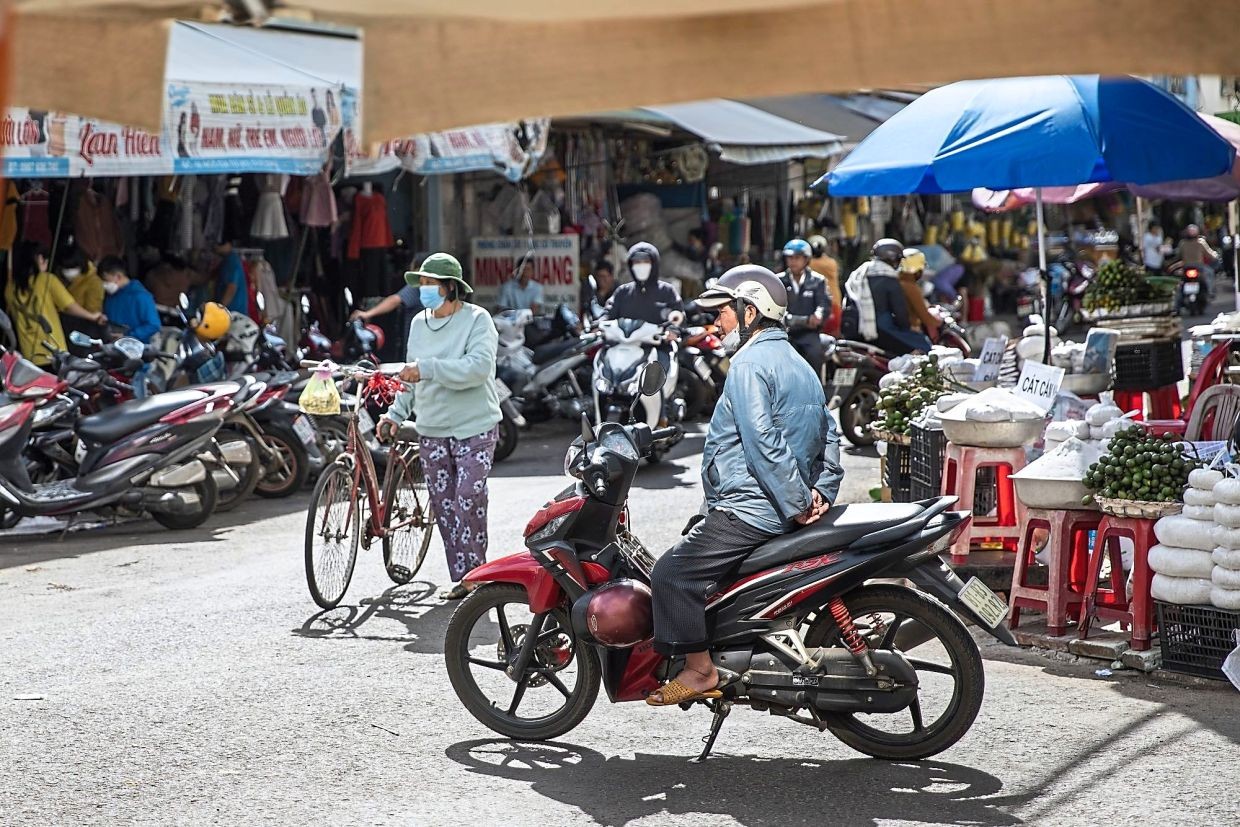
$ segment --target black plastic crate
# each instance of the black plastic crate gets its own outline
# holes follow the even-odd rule
[[[1162,340],[1148,340],[1119,344],[1116,349],[1114,364],[1114,389],[1130,391],[1159,388],[1179,382],[1183,377],[1184,366],[1180,339],[1166,339]]]
[[[910,494],[912,502],[940,496],[947,440],[942,430],[923,428],[913,423],[911,427],[910,461],[911,475]],[[975,491],[973,513],[979,516],[987,516],[995,511],[997,502],[996,468],[992,467],[979,468]]]
[[[887,443],[886,460],[884,464],[883,485],[890,490],[892,502],[912,502],[911,487],[912,483],[911,462],[911,446],[892,443]]]
[[[1236,646],[1234,636],[1235,630],[1240,628],[1240,613],[1208,606],[1187,606],[1156,601],[1159,637],[1163,668],[1171,671],[1218,679],[1226,679],[1222,671],[1222,662]]]

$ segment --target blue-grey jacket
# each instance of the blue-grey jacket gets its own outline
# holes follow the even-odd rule
[[[843,473],[839,456],[839,436],[827,407],[822,386],[812,368],[793,349],[783,328],[762,330],[732,358],[723,395],[712,416],[703,455],[703,486],[708,510],[726,510],[753,527],[773,535],[787,532],[794,524],[794,518],[810,507],[814,488],[829,502],[836,502]]]

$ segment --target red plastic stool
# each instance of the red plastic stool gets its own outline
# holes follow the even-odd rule
[[[1022,532],[1011,584],[1009,628],[1018,627],[1022,607],[1045,611],[1049,634],[1065,635],[1069,616],[1082,604],[1087,582],[1087,565],[1090,554],[1089,532],[1097,530],[1103,516],[1095,511],[1022,508]],[[1028,571],[1035,563],[1034,532],[1040,528],[1048,531],[1049,569],[1046,587],[1027,584]]]
[[[1181,405],[1178,385],[1169,385],[1159,388],[1147,390],[1114,391],[1114,403],[1124,412],[1137,411],[1136,420],[1178,420],[1181,415]],[[1149,398],[1148,405],[1145,398],[1147,393]]]
[[[1120,621],[1129,627],[1132,648],[1139,651],[1148,650],[1154,625],[1154,606],[1150,592],[1152,573],[1148,564],[1148,552],[1157,542],[1154,532],[1155,519],[1117,517],[1106,514],[1102,519],[1090,557],[1089,575],[1079,616],[1078,638],[1086,638],[1094,617]],[[1125,581],[1121,560],[1119,540],[1122,536],[1131,539],[1134,545],[1133,570],[1133,595],[1130,603],[1127,599]],[[1111,560],[1111,581],[1109,589],[1098,589],[1104,556]]]
[[[956,445],[949,442],[946,450],[941,489],[942,495],[956,495],[961,506],[972,508],[975,498],[977,470],[987,467],[996,467],[997,511],[995,518],[974,518],[967,532],[963,532],[951,549],[953,561],[959,563],[966,559],[973,544],[1000,543],[1004,549],[1015,551],[1022,532],[1017,521],[1016,501],[1010,475],[1022,469],[1025,464],[1025,451],[1023,447],[1009,448],[986,448]]]

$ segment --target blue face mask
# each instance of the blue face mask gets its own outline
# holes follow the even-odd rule
[[[445,297],[440,293],[438,285],[420,285],[419,290],[420,300],[423,306],[433,312],[439,308],[445,301]]]

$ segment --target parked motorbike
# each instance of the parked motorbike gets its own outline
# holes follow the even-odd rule
[[[889,760],[919,760],[951,747],[969,730],[981,707],[984,691],[983,661],[962,619],[967,618],[1009,646],[1016,643],[1004,625],[1008,607],[976,578],[965,584],[938,556],[971,521],[968,512],[951,512],[954,496],[912,503],[835,506],[815,524],[776,538],[754,551],[708,600],[709,651],[721,675],[722,699],[700,702],[714,713],[700,760],[707,757],[732,707],[742,705],[828,732],[862,753]],[[654,652],[650,576],[655,559],[633,535],[627,497],[640,463],[679,429],[605,423],[596,430],[583,420],[582,433],[569,449],[564,467],[574,482],[536,513],[525,529],[526,552],[490,561],[465,576],[474,589],[452,616],[445,633],[447,674],[460,701],[479,722],[507,737],[535,741],[559,737],[579,724],[591,710],[601,683],[612,702],[641,700],[681,669],[683,662]],[[651,365],[640,380],[642,392],[656,397],[663,385],[662,371]]]
[[[227,393],[196,389],[168,393],[146,399],[128,401],[78,420],[75,427],[77,472],[73,478],[36,483],[29,478],[23,452],[34,426],[36,410],[55,402],[68,388],[68,384],[10,351],[0,355],[5,401],[3,423],[0,427],[0,496],[7,510],[21,516],[60,516],[88,510],[113,510],[124,515],[146,512],[167,529],[190,529],[202,524],[214,510],[218,493],[214,480],[197,456],[209,447],[232,403]],[[57,411],[67,410],[65,401],[58,402]]]
[[[685,401],[685,419],[691,420],[710,415],[723,389],[729,362],[716,326],[711,323],[686,328],[677,355],[679,363],[678,386],[678,396]]]
[[[838,412],[841,435],[856,447],[869,447],[877,441],[871,429],[879,413],[879,381],[888,370],[889,355],[880,348],[866,343],[834,338],[823,335],[827,377],[826,396],[829,408]]]
[[[514,399],[509,401],[511,418],[522,416],[536,422],[558,417],[578,421],[582,413],[592,413],[592,398],[582,386],[589,380],[590,351],[599,338],[594,334],[578,335],[576,331],[579,320],[562,304],[554,314],[560,321],[546,326],[546,334],[529,310],[507,310],[494,315],[494,320],[499,336],[497,360],[497,377],[511,392]]]
[[[652,428],[683,421],[685,404],[677,395],[679,368],[676,342],[666,335],[670,324],[658,325],[635,319],[602,320],[598,326],[603,345],[595,356],[592,385],[594,397],[596,426],[606,422],[643,421]],[[660,363],[660,348],[664,351],[669,367],[665,373],[659,370],[664,382],[658,393],[647,396],[640,394],[640,373],[644,365]],[[660,445],[646,457],[653,463],[659,462],[670,446]]]

